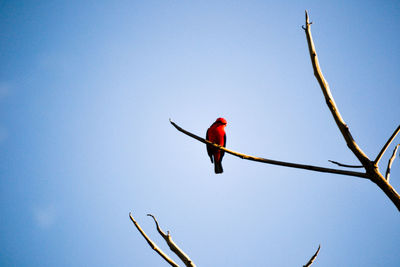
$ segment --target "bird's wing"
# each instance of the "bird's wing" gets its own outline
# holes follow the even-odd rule
[[[224,133],[224,142],[223,147],[226,147],[226,133]]]
[[[223,147],[226,147],[226,133],[224,133],[224,140]],[[225,153],[225,151],[221,150],[220,149],[221,153],[221,161]]]
[[[208,144],[206,145],[207,149],[207,152],[210,158],[211,162],[212,164],[213,162],[213,160],[212,153],[213,155],[212,150],[212,146]],[[209,128],[206,133],[206,140],[209,140],[209,132],[210,128]]]

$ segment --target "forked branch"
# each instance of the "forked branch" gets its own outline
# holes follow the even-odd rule
[[[303,265],[303,267],[307,267],[311,266],[314,261],[316,258],[320,250],[320,244],[316,252],[315,253],[305,265]]]
[[[146,215],[152,217],[156,225],[157,230],[159,233],[164,239],[168,245],[171,250],[184,262],[185,266],[195,267],[196,266],[193,262],[189,257],[189,256],[184,253],[173,241],[170,235],[169,231],[168,230],[166,235],[159,226],[158,222],[154,216],[150,214]]]
[[[155,251],[167,262],[172,266],[177,267],[179,267],[179,265],[177,264],[168,256],[149,238],[136,221],[131,214],[130,212],[129,215],[129,216],[131,220],[137,229],[145,239],[151,248]]]
[[[328,107],[337,125],[349,148],[358,159],[365,169],[368,177],[371,181],[378,185],[381,189],[395,205],[400,212],[400,196],[396,191],[383,176],[379,170],[377,164],[385,151],[400,130],[400,125],[395,131],[386,143],[377,157],[375,161],[371,161],[354,140],[348,127],[341,116],[331,94],[329,86],[323,75],[319,65],[318,59],[311,33],[311,28],[307,11],[305,11],[305,22],[306,24],[304,28],[306,35],[309,49],[310,57],[314,72],[314,74],[320,86],[326,101]]]
[[[151,217],[152,217],[156,225],[156,227],[158,232],[163,238],[166,242],[170,249],[184,262],[185,266],[190,267],[194,267],[196,266],[188,256],[174,243],[168,231],[166,235],[160,227],[156,219],[153,215],[149,214],[147,215]],[[131,220],[153,250],[157,252],[162,258],[172,266],[176,267],[180,266],[177,264],[158,247],[146,234],[141,228],[140,226],[135,220],[131,214],[129,212],[129,216]]]

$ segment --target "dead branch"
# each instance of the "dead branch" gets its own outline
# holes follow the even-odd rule
[[[320,68],[319,62],[315,48],[311,33],[311,29],[310,27],[312,23],[309,23],[309,19],[307,11],[305,11],[306,20],[306,24],[304,29],[306,34],[309,50],[311,60],[315,76],[322,90],[327,105],[337,125],[349,148],[356,156],[362,164],[369,162],[368,158],[363,151],[359,147],[354,140],[350,132],[348,127],[344,121],[339,111],[333,98],[328,84],[324,77]]]
[[[393,140],[400,131],[400,124],[395,131],[394,131],[392,135],[385,144],[378,155],[377,156],[374,162],[375,162],[376,166],[378,164],[381,158],[388,147]]]
[[[302,164],[286,162],[274,160],[248,155],[231,150],[218,145],[213,143],[190,132],[183,129],[170,119],[170,123],[179,131],[203,143],[212,145],[215,147],[239,158],[253,161],[282,166],[303,169],[320,172],[340,174],[345,175],[359,177],[363,178],[367,178],[365,173],[349,171],[337,169],[328,168]]]
[[[184,263],[186,267],[197,267],[190,258],[173,242],[168,230],[167,234],[161,229],[155,217],[151,213],[146,215],[152,217],[156,225],[156,228],[158,232],[164,239],[170,248]],[[130,213],[129,212],[129,217],[138,230],[142,235],[148,243],[152,249],[156,251],[160,256],[172,266],[179,267],[179,265],[177,264],[162,251],[146,234]],[[317,250],[314,255],[310,258],[309,262],[302,267],[307,267],[311,265],[314,261],[318,254],[320,249],[320,244]]]
[[[328,161],[330,162],[337,165],[342,167],[353,168],[363,168],[363,166],[361,165],[353,165],[343,164],[335,161],[329,160]]]
[[[396,156],[397,151],[400,145],[399,143],[395,148],[394,147],[393,153],[390,159],[389,160],[387,168],[385,178],[386,176],[386,181],[389,182],[390,176],[390,172],[392,164]]]
[[[315,76],[320,86],[325,98],[328,107],[337,125],[349,148],[358,159],[365,169],[368,177],[371,181],[378,185],[381,189],[395,205],[400,212],[400,196],[396,191],[381,174],[377,165],[381,157],[391,142],[400,130],[400,125],[395,131],[384,146],[375,161],[371,161],[356,143],[352,136],[348,127],[341,116],[332,96],[327,82],[324,77],[320,68],[318,59],[311,33],[311,28],[307,11],[305,11],[305,21],[306,25],[303,28],[306,34],[310,56]]]
[[[339,174],[364,178],[367,178],[373,182],[385,193],[398,209],[400,212],[400,196],[382,175],[377,165],[381,157],[391,142],[400,131],[400,125],[395,131],[384,146],[375,161],[371,161],[368,157],[357,144],[353,138],[347,125],[344,121],[333,98],[328,84],[321,71],[317,55],[311,33],[311,25],[307,11],[305,13],[305,27],[303,26],[306,35],[312,66],[313,66],[314,74],[322,90],[327,105],[348,147],[361,163],[366,172],[365,173],[348,171],[301,164],[292,163],[279,161],[251,156],[233,151],[212,143],[183,129],[170,120],[171,124],[178,130],[191,137],[203,143],[212,145],[217,148],[237,157],[244,159],[288,167],[304,169],[314,171]]]
[[[303,267],[307,267],[311,266],[314,261],[316,258],[320,250],[320,244],[316,252],[315,253],[306,264],[307,265],[303,265]]]
[[[179,267],[179,265],[177,264],[162,251],[146,234],[141,228],[140,226],[135,220],[131,214],[130,212],[129,215],[129,216],[131,220],[138,230],[142,235],[145,239],[151,248],[155,251],[167,262],[172,266],[177,267]]]
[[[168,230],[166,235],[159,226],[158,222],[154,216],[150,214],[148,214],[146,215],[152,217],[156,225],[157,230],[159,233],[164,239],[168,245],[171,250],[184,262],[185,266],[190,267],[194,267],[196,266],[193,262],[189,257],[189,256],[184,253],[173,241],[170,235],[169,231]]]

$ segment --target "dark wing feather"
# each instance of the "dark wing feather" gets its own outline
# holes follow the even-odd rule
[[[226,133],[224,133],[224,142],[222,146],[225,147],[226,147]],[[225,151],[221,150],[220,149],[221,153],[221,162],[222,160],[222,159],[225,153]]]
[[[207,152],[210,158],[211,162],[212,163],[213,163],[213,159],[212,154],[213,156],[212,150],[212,146],[208,144],[206,144],[207,150]],[[208,133],[210,129],[211,128],[209,128],[206,133],[206,140],[209,140],[209,136]]]

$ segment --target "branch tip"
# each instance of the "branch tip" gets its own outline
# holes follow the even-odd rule
[[[389,160],[388,163],[388,164],[385,176],[386,181],[389,183],[391,167],[393,162],[395,159],[397,151],[400,145],[400,144],[397,144],[394,149],[392,155]]]
[[[307,265],[303,265],[303,267],[307,267],[311,266],[314,261],[316,258],[320,250],[321,245],[319,243],[319,246],[316,252],[315,253],[306,264]]]
[[[305,10],[305,14],[306,26],[309,26],[310,25],[309,21],[309,17],[308,12],[309,11]]]
[[[377,165],[385,152],[398,133],[400,132],[400,125],[399,125],[388,140],[382,148],[381,150],[374,161],[375,165]]]

